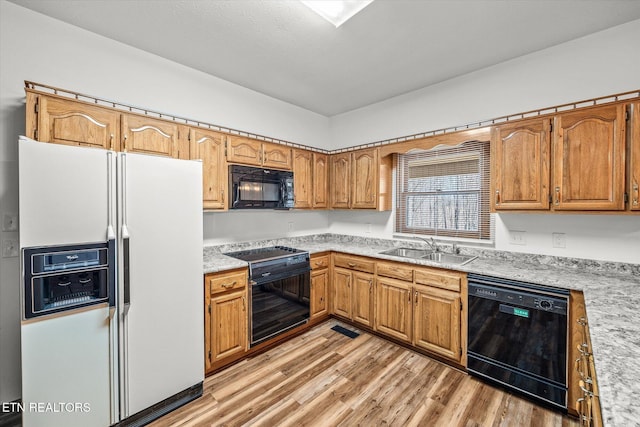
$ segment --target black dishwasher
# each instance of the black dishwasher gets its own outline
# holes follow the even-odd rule
[[[471,374],[488,379],[563,410],[567,409],[567,319],[569,291],[498,278],[468,274],[468,370]]]

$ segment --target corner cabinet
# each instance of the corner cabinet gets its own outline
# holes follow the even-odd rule
[[[234,359],[242,357],[247,352],[248,342],[247,269],[242,269],[219,273],[206,274],[204,279],[205,299],[205,372],[210,372],[228,363]]]
[[[530,210],[549,209],[550,151],[551,127],[551,118],[526,121],[492,128],[491,145],[492,206],[494,210],[514,210],[523,209]]]
[[[194,160],[198,159],[202,161],[203,195],[203,209],[227,210],[225,191],[228,191],[228,174],[225,155],[225,148],[226,136],[222,133],[199,128],[191,128],[189,131],[190,155],[190,159]]]
[[[331,207],[335,209],[368,209],[391,210],[391,172],[392,168],[390,155],[380,160],[378,149],[374,148],[332,155],[330,172],[331,178]]]
[[[569,113],[560,114],[555,117],[553,147],[554,151],[553,180],[553,210],[623,210],[625,206],[624,200],[625,176],[625,105],[619,104],[605,107],[596,107]]]

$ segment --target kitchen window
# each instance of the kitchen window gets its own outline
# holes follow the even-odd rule
[[[489,143],[473,141],[464,143],[456,147],[436,148],[430,150],[398,155],[396,203],[396,232],[434,236],[442,236],[483,240],[491,240],[493,235],[489,210]]]

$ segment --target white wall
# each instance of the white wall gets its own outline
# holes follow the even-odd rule
[[[331,118],[333,148],[349,146],[449,127],[585,99],[640,89],[640,50],[637,45],[640,38],[640,19],[632,22],[472,73]],[[640,263],[640,216],[600,215],[502,214],[496,216],[496,249],[613,261]],[[394,216],[382,213],[340,212],[330,213],[330,231],[370,236],[392,237]],[[525,231],[528,243],[524,246],[509,244],[509,230]],[[560,249],[551,247],[551,233],[563,230],[566,234],[566,248]],[[367,224],[372,224],[370,234]]]
[[[640,50],[637,45],[640,38],[640,19],[625,24],[506,62],[356,110],[332,117],[330,123],[332,135],[333,149],[450,127],[591,98],[640,89]]]
[[[24,133],[25,123],[24,96],[24,79],[168,113],[316,147],[324,148],[329,135],[328,118],[230,83],[31,11],[4,0],[0,0],[0,135],[3,141],[0,148],[0,219],[5,212],[17,213],[17,136]],[[0,403],[20,398],[19,327],[19,258],[0,258]],[[205,214],[205,228],[213,233],[204,237],[216,241],[224,229],[229,239],[249,240],[253,235],[268,237],[286,231],[276,227],[281,218],[292,216],[285,223],[294,222],[294,232],[303,233],[304,227],[313,232],[327,225],[327,213],[308,216],[267,212],[262,215],[255,215],[246,227],[236,226],[230,215],[224,214],[218,219]],[[0,239],[18,238],[18,232],[3,232]]]
[[[205,246],[225,243],[257,240],[313,234],[318,234],[327,232],[329,226],[328,211],[311,210],[307,211],[302,210],[282,211],[240,211],[217,213],[204,213],[204,242]]]

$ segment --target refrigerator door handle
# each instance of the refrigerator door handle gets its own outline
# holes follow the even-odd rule
[[[123,225],[122,229],[123,239],[123,280],[124,288],[123,293],[124,311],[124,315],[126,315],[130,308],[130,241],[126,225]]]
[[[107,239],[108,241],[116,239],[113,223],[113,203],[114,199],[113,192],[113,158],[114,152],[110,151],[107,151],[107,198],[107,210],[108,208],[107,216],[108,220],[107,229]]]

